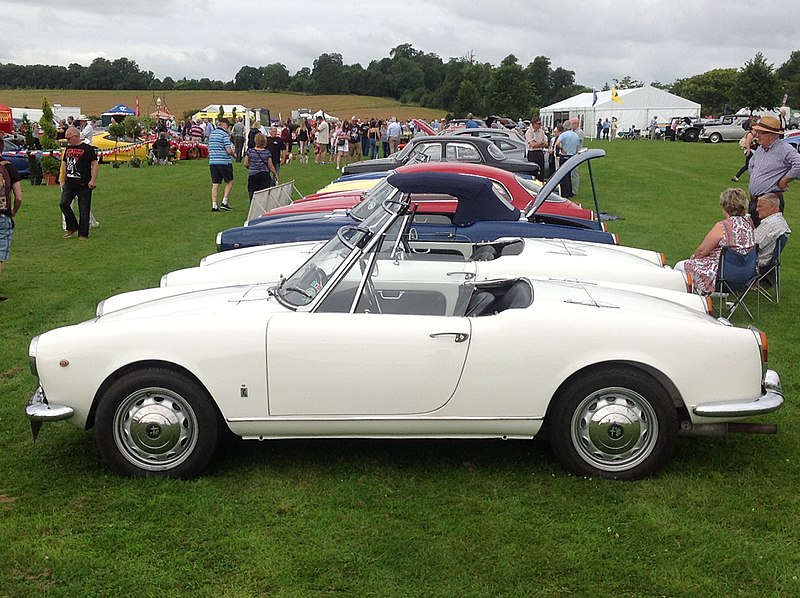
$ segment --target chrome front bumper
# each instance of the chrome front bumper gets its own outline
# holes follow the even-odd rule
[[[26,415],[30,421],[33,439],[35,440],[41,427],[42,423],[68,419],[73,416],[74,411],[71,407],[49,403],[45,395],[43,390],[40,385],[33,394],[30,399],[26,408]]]
[[[696,405],[692,410],[694,414],[702,417],[721,418],[746,417],[765,414],[775,411],[783,405],[784,399],[781,383],[778,373],[773,370],[766,370],[763,383],[764,391],[760,396],[750,400],[711,403]]]

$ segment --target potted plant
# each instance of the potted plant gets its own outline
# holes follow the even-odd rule
[[[142,161],[139,157],[135,156],[132,156],[128,163],[129,167],[136,168],[137,168],[141,167]]]
[[[61,164],[60,160],[50,155],[43,155],[39,163],[46,185],[53,185],[58,184],[58,179]]]

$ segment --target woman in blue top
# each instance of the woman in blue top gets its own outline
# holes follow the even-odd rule
[[[243,161],[244,166],[248,169],[248,192],[251,203],[255,192],[271,187],[273,184],[278,182],[278,176],[273,164],[272,157],[270,151],[266,149],[266,137],[261,133],[257,133],[254,138],[255,143],[255,147],[248,149]]]

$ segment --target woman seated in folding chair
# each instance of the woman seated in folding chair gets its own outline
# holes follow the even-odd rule
[[[720,203],[725,219],[715,224],[689,259],[675,263],[675,269],[687,272],[693,276],[694,291],[699,294],[707,295],[715,291],[720,254],[724,246],[744,255],[755,246],[753,223],[747,212],[748,200],[743,190],[732,188],[724,191],[720,196]]]

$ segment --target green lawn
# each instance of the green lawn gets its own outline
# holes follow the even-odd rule
[[[231,212],[211,213],[207,164],[203,161],[140,169],[101,167],[93,209],[101,225],[87,242],[62,239],[57,188],[27,186],[10,260],[0,278],[0,292],[11,297],[0,308],[0,596],[68,596],[315,596],[335,593],[357,596],[792,596],[800,594],[799,498],[800,444],[797,401],[799,250],[791,240],[784,255],[782,304],[762,306],[757,325],[769,334],[771,366],[782,374],[787,406],[766,419],[779,423],[778,435],[680,439],[673,461],[657,478],[630,484],[567,476],[544,443],[513,441],[298,441],[231,443],[212,462],[207,474],[195,481],[131,480],[110,474],[96,452],[92,435],[65,423],[46,425],[33,445],[23,408],[36,385],[27,365],[27,344],[34,334],[92,317],[98,301],[112,294],[157,284],[163,272],[193,265],[213,250],[216,231],[242,224],[246,211],[246,174],[239,165]],[[718,197],[742,162],[737,144],[713,145],[639,141],[604,143],[609,156],[593,163],[602,209],[625,219],[608,224],[624,243],[664,251],[670,264],[689,255],[719,216]],[[283,168],[281,181],[295,180],[302,193],[312,192],[336,176],[334,167],[292,164]],[[799,230],[800,183],[794,183],[786,201],[789,224]],[[579,197],[589,207],[591,190],[584,172]],[[750,324],[740,313],[736,325]]]

